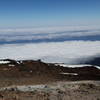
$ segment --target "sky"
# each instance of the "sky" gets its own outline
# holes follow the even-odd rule
[[[88,60],[93,59],[98,56],[100,57],[100,0],[0,0],[0,59],[13,59],[17,60],[26,59],[40,59],[44,61],[45,62],[62,63],[73,64],[78,64],[81,62],[87,61]]]
[[[0,0],[0,26],[1,28],[16,27],[36,27],[49,26],[53,26],[74,25],[87,25],[94,24],[98,25],[100,22],[99,17],[100,19],[100,0]]]

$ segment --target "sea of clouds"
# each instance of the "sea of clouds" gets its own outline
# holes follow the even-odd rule
[[[55,42],[74,40],[88,40],[89,37],[92,40],[97,40],[94,38],[93,37],[100,37],[100,30],[97,26],[93,27],[94,26],[88,27],[90,26],[86,27],[88,26],[76,26],[72,27],[74,26],[67,27],[69,26],[64,26],[62,27],[47,27],[43,28],[45,27],[39,28],[30,28],[26,29],[28,28],[24,29],[25,28],[19,29],[0,29],[0,44],[4,44],[11,43],[9,44],[16,43],[27,43],[27,42],[31,43],[35,42],[35,43],[39,42],[37,43],[44,42]],[[99,38],[97,39],[100,40]]]
[[[61,63],[76,64],[78,63],[87,61],[87,60],[100,55],[100,41],[98,40],[96,40],[96,37],[100,37],[100,30],[99,26],[69,26],[64,26],[62,27],[49,27],[43,28],[45,27],[37,28],[32,28],[24,29],[26,28],[16,29],[0,29],[0,43],[1,41],[0,48],[0,59],[4,59],[7,58],[19,60],[20,59],[33,59],[38,60],[36,59],[41,59],[46,62]],[[95,40],[95,41],[90,40],[92,39],[82,40],[82,36],[86,38],[90,36],[95,37]],[[73,40],[73,38],[69,41],[69,38],[72,37],[76,38],[76,39]],[[37,43],[33,40],[38,40],[39,42]],[[80,39],[81,40],[77,40],[77,38],[78,36]],[[32,40],[29,44],[28,40]],[[63,40],[64,38],[64,41],[60,41]],[[55,40],[59,39],[58,40],[58,41]],[[24,41],[24,42],[21,41],[25,40]],[[10,45],[9,43],[10,41]],[[49,41],[50,40],[52,41]]]

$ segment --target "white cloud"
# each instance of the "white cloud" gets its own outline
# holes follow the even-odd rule
[[[0,45],[0,59],[4,58],[19,59],[41,59],[47,62],[58,62],[73,63],[79,61],[80,63],[81,59],[83,61],[87,60],[88,57],[89,59],[93,56],[98,56],[96,55],[100,54],[100,41],[68,41],[66,42],[61,42],[53,43],[55,42],[50,43],[28,44],[21,45],[23,44],[11,45]],[[64,37],[68,38],[69,37],[74,37],[87,36],[91,36],[100,35],[100,27],[98,26],[65,26],[61,27],[48,27],[42,28],[44,27],[38,28],[32,28],[24,29],[26,28],[20,29],[0,29],[0,41],[9,41],[30,40],[47,39],[54,39]]]
[[[59,62],[70,63],[74,63],[78,61],[85,60],[87,60],[87,58],[92,58],[90,57],[95,56],[99,54],[100,54],[100,41],[93,41],[95,42],[89,41],[71,41],[69,42],[63,42],[59,43],[61,42],[53,43],[46,43],[32,44],[28,44],[20,45],[22,44],[12,45],[1,45],[0,48],[0,59],[8,58],[13,59],[42,59],[43,61],[50,62]]]
[[[99,27],[95,26],[76,26],[72,27],[74,26],[67,27],[69,26],[66,26],[62,27],[49,27],[43,28],[45,27],[38,28],[22,29],[0,29],[0,41],[12,41],[27,40],[32,40],[47,39],[54,39],[64,37],[68,38],[73,37],[87,36],[91,36],[100,35],[100,27],[98,26]]]
[[[20,33],[18,32],[27,32],[40,33],[53,33],[61,31],[67,31],[65,30],[69,31],[73,30],[71,31],[82,30],[91,30],[92,28],[92,30],[96,29],[100,29],[100,26],[99,25],[95,25],[83,26],[77,26],[73,25],[75,26],[62,26],[48,27],[39,27],[35,28],[37,27],[33,28],[10,28],[4,29],[0,29],[0,33],[2,34],[2,32],[6,33],[7,31],[10,35],[10,33],[16,32]]]

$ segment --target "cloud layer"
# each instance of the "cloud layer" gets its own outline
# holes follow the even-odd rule
[[[69,41],[67,42],[47,43],[32,44],[28,44],[20,45],[22,44],[12,45],[1,45],[0,48],[0,59],[8,58],[13,59],[41,59],[46,62],[62,62],[70,64],[75,64],[81,62],[79,61],[84,61],[88,59],[90,59],[94,56],[96,56],[100,54],[100,41],[93,41],[95,42],[91,41]]]
[[[8,58],[13,59],[41,59],[46,62],[57,62],[57,63],[61,62],[71,64],[76,64],[80,62],[83,62],[89,59],[93,59],[91,58],[100,55],[100,27],[98,26],[69,26],[64,26],[62,27],[52,27],[40,28],[16,29],[0,29],[0,59]],[[36,43],[37,41],[38,43],[38,44]]]
[[[73,26],[75,27],[69,26],[71,27],[65,26],[67,27],[54,27],[38,28],[22,29],[0,29],[0,44],[4,44],[11,43],[9,44],[18,43],[32,43],[36,42],[34,43],[39,42],[39,43],[42,42],[59,42],[63,41],[76,40],[100,40],[100,29],[99,27],[79,26],[75,26],[77,27]]]

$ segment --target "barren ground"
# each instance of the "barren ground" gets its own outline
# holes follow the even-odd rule
[[[55,66],[54,64],[50,64],[44,63],[40,61],[34,61],[30,60],[26,61],[18,61],[10,60],[9,59],[10,63],[4,64],[0,64],[0,100],[100,100],[100,69],[99,69],[94,66],[88,66],[80,68],[69,68],[61,66]]]

